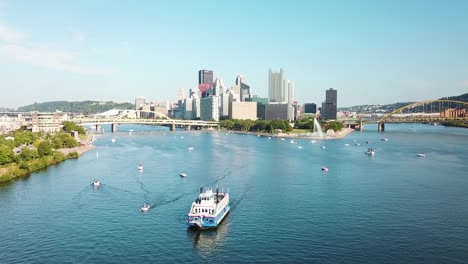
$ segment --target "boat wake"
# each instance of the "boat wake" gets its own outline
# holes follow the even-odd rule
[[[165,205],[170,204],[176,202],[185,197],[189,195],[193,195],[199,192],[200,191],[196,190],[190,192],[184,193],[177,196],[168,200],[164,200],[164,199],[153,202],[151,208],[152,209]],[[206,184],[201,187],[208,187],[213,186],[219,182],[223,180],[232,173],[230,170],[226,170],[225,173],[214,181]]]

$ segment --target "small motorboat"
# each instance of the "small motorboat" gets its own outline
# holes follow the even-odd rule
[[[318,142],[315,140],[311,140],[310,143],[314,144],[314,143]]]
[[[355,143],[356,146],[360,146],[360,143]]]
[[[298,146],[298,149],[302,149],[302,146]]]
[[[286,139],[282,138],[280,139],[283,141]]]
[[[268,139],[271,139],[271,137],[268,137]]]
[[[382,138],[381,141],[388,141],[388,138]]]
[[[100,186],[100,181],[98,180],[94,180],[93,182],[93,186],[98,187]]]
[[[257,135],[257,137],[260,137],[260,135]]]
[[[151,206],[149,204],[145,204],[141,207],[141,211],[144,212],[148,212],[150,210]]]
[[[116,141],[115,137],[114,139],[113,137],[111,140],[112,143],[115,143]]]
[[[416,155],[419,157],[426,157],[426,155],[421,153]]]
[[[368,148],[368,150],[364,152],[366,154],[370,156],[373,156],[375,153],[372,148]]]
[[[328,170],[329,170],[327,166],[322,166],[321,169],[323,171],[328,172]]]
[[[187,173],[180,173],[180,175],[179,173],[180,177],[187,177]]]
[[[143,170],[143,166],[141,161],[140,161],[138,166],[138,170],[141,171]]]
[[[325,149],[326,147],[322,145],[321,148],[321,149]]]
[[[348,147],[349,146],[351,145],[349,144],[344,144],[344,146]]]
[[[293,140],[290,141],[291,144],[295,144],[296,142]]]
[[[191,147],[188,147],[188,150],[193,150],[195,148]]]
[[[366,144],[370,144],[370,141],[366,141]]]

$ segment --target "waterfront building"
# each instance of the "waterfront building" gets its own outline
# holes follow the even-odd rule
[[[293,105],[294,95],[294,83],[289,80],[285,80],[285,84],[284,85],[286,89],[287,87],[287,96],[288,100],[287,101],[289,105]]]
[[[192,98],[192,103],[193,119],[200,119],[201,115],[201,108],[200,102],[201,104],[201,100],[198,96],[194,96],[193,100]]]
[[[200,116],[201,120],[209,121],[212,120],[219,121],[219,107],[220,97],[218,96],[209,96],[211,97],[207,97],[201,98],[200,103]]]
[[[32,117],[32,121],[31,126],[32,132],[41,132],[52,133],[59,132],[61,128],[60,125],[61,124],[60,119],[60,115],[62,115],[58,112],[33,112],[31,116]]]
[[[25,121],[24,117],[21,114],[7,115],[6,114],[0,117],[0,134],[7,134],[12,132],[20,128]]]
[[[268,103],[268,98],[263,98],[256,95],[254,95],[250,98],[246,98],[246,101],[249,102],[256,102],[257,104],[257,118],[263,120],[265,120],[265,105],[269,104]]]
[[[236,102],[234,101],[230,103],[230,107],[229,118],[232,119],[242,119],[247,120],[245,119],[256,120],[257,118],[257,103],[255,102]]]
[[[465,118],[467,115],[467,110],[465,109],[456,109],[450,108],[452,109],[447,109],[443,111],[440,113],[440,117],[445,118]]]
[[[305,103],[304,106],[304,113],[309,114],[313,114],[317,113],[317,107],[315,103]]]
[[[220,113],[220,117],[221,119],[225,119],[229,117],[229,112],[230,94],[231,94],[230,91],[226,91],[225,93],[221,94],[220,98],[221,102],[220,107],[221,105]]]
[[[191,120],[194,118],[193,115],[193,99],[188,98],[184,98],[186,99],[180,101],[179,108],[179,114],[181,118],[187,120]]]
[[[145,97],[137,97],[135,100],[135,110],[138,110],[145,105],[146,99]]]
[[[337,117],[337,91],[332,88],[328,89],[330,90],[326,90],[326,98],[325,102],[322,103],[322,109],[321,115],[322,119],[336,119]]]
[[[270,103],[266,105],[265,106],[265,120],[293,120],[294,118],[293,107],[291,106],[287,103]]]
[[[284,72],[282,68],[281,68],[279,72],[273,72],[270,68],[269,71],[269,95],[268,93],[269,102],[283,103],[288,101],[287,91],[287,87],[285,87],[284,74]]]

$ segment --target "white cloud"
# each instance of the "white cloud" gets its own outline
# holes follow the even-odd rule
[[[77,65],[74,61],[76,58],[76,54],[63,51],[55,51],[39,48],[28,47],[15,44],[9,44],[4,46],[0,47],[0,56],[3,56],[20,61],[33,65],[45,68],[86,75],[106,75],[110,74],[110,71],[83,65]]]
[[[14,31],[0,22],[0,56],[6,57],[15,60],[40,67],[85,75],[106,75],[111,74],[110,70],[77,64],[79,54],[67,51],[62,51],[55,49],[39,47],[39,46],[29,43],[24,43],[23,41],[26,37],[23,33]],[[88,33],[82,32],[78,32],[75,37],[79,41],[85,41]],[[6,42],[2,46],[1,42]]]
[[[0,41],[2,41],[8,43],[15,43],[20,41],[24,39],[25,38],[24,34],[21,33],[13,30],[7,26],[2,24],[0,24]]]

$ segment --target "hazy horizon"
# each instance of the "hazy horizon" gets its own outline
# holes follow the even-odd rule
[[[284,68],[286,77],[295,83],[295,99],[301,103],[312,102],[319,105],[325,98],[325,90],[331,88],[338,89],[338,107],[429,100],[449,96],[457,96],[468,92],[468,18],[465,13],[468,8],[467,1],[434,2],[418,1],[375,1],[344,2],[338,1],[316,2],[294,1],[275,3],[267,1],[205,2],[97,1],[20,1],[0,0],[0,56],[1,88],[0,107],[16,108],[36,102],[93,100],[98,101],[133,102],[136,96],[145,96],[149,101],[174,100],[180,87],[188,94],[188,89],[197,87],[197,74],[200,69],[213,69],[215,77],[220,77],[228,88],[233,85],[237,75],[243,75],[253,94],[268,97],[268,69],[277,70]]]

